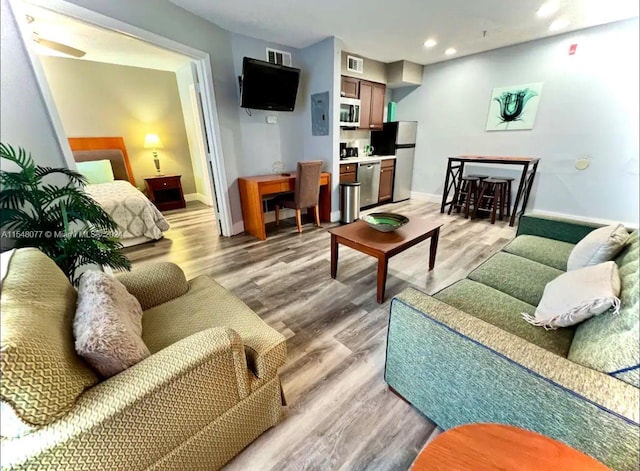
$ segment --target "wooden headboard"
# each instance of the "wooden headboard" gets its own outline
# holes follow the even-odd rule
[[[122,137],[79,137],[75,138],[68,138],[69,143],[73,153],[76,162],[103,160],[110,160],[115,178],[119,180],[128,180],[134,187],[136,186],[127,151]]]

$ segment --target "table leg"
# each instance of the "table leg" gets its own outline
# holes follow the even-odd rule
[[[377,280],[377,301],[379,304],[383,303],[386,285],[387,274],[388,268],[388,258],[383,255],[378,259]]]
[[[435,265],[436,256],[439,237],[439,232],[440,228],[436,228],[431,237],[430,247],[429,266],[429,271],[433,270]]]
[[[532,187],[535,177],[537,170],[538,162],[535,162],[532,169],[531,174],[528,178],[527,181],[527,185],[525,193],[522,207],[522,211],[524,212],[528,203],[529,198]]]
[[[449,184],[449,178],[450,178],[452,162],[450,158],[449,157],[448,161],[446,173],[441,206],[440,213],[444,213],[446,201],[447,201]]]
[[[338,244],[336,235],[331,234],[331,276],[334,280],[337,274],[338,252]]]
[[[523,198],[523,192],[528,171],[529,163],[523,164],[523,168],[518,188],[511,216],[509,225],[514,226],[517,213],[517,209],[520,202],[521,198]]]

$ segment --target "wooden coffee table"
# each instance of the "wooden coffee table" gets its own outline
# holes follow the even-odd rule
[[[410,471],[439,471],[462,470],[489,471],[611,471],[608,467],[591,457],[549,437],[513,426],[487,423],[478,423],[459,426],[446,431],[439,435],[422,450],[414,462]]]
[[[329,230],[331,237],[331,277],[336,279],[338,259],[338,244],[344,245],[378,259],[377,282],[377,302],[382,303],[384,298],[389,258],[431,237],[429,260],[429,270],[434,269],[440,227],[444,224],[418,219],[412,219],[407,224],[392,232],[381,232],[371,228],[368,224],[361,220]]]

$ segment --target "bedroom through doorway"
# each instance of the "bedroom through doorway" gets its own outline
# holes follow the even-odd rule
[[[198,62],[192,57],[110,29],[101,27],[28,2],[20,2],[25,14],[25,27],[47,41],[34,42],[29,45],[41,65],[42,74],[54,106],[66,139],[81,138],[118,137],[124,141],[132,184],[154,202],[160,200],[153,190],[162,185],[180,185],[178,194],[190,208],[201,205],[211,208],[211,229],[220,235],[225,235],[226,213],[220,211],[222,195],[216,195],[215,137],[205,115],[211,109],[211,101],[201,92],[204,87]],[[155,205],[163,212],[180,206]],[[50,38],[62,47],[50,47]]]

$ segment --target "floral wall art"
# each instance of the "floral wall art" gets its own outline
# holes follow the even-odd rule
[[[493,89],[486,126],[486,131],[529,130],[533,128],[542,89],[542,82],[496,88]]]

